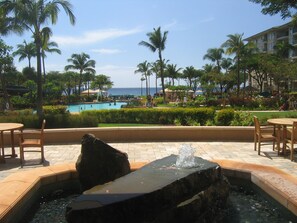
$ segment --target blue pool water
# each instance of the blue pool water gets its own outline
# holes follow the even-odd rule
[[[113,103],[96,103],[84,104],[68,105],[67,111],[68,110],[70,112],[79,112],[89,110],[93,110],[110,109],[120,109],[122,105],[126,105],[128,103],[124,102],[115,102],[117,103],[111,102]]]

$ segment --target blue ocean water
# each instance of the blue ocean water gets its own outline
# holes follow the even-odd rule
[[[108,94],[111,96],[120,95],[128,95],[141,96],[145,96],[146,94],[146,89],[144,88],[112,88],[108,90]],[[149,93],[150,95],[154,95],[156,92],[156,88],[149,88]],[[162,88],[157,88],[157,93],[159,93],[161,89]]]

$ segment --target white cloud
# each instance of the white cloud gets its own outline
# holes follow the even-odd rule
[[[206,18],[205,18],[199,21],[200,25],[202,23],[206,23],[211,22],[215,20],[215,17],[211,16]]]
[[[170,29],[171,28],[177,25],[177,21],[176,20],[172,20],[172,22],[164,25],[164,30]]]
[[[108,49],[104,48],[102,49],[92,49],[91,51],[96,53],[103,54],[110,54],[108,55],[114,54],[118,54],[122,52],[121,50],[117,49]]]
[[[52,40],[56,42],[60,45],[82,45],[105,41],[106,40],[120,37],[125,36],[132,35],[138,33],[142,31],[140,28],[126,29],[114,29],[110,28],[110,29],[95,30],[86,32],[79,36],[74,36],[76,37],[70,36],[54,36]]]

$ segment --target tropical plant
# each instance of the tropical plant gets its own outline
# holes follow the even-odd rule
[[[86,72],[93,74],[97,73],[96,72],[94,68],[96,63],[94,60],[90,60],[90,56],[89,55],[85,53],[80,53],[82,54],[72,54],[71,58],[67,60],[69,63],[73,63],[66,66],[65,65],[65,69],[66,71],[73,70],[78,70],[79,72],[79,80],[78,93],[80,96],[81,91],[81,87],[82,83],[83,73]]]
[[[237,96],[239,96],[240,84],[240,62],[244,52],[244,43],[242,38],[243,36],[243,34],[231,34],[227,36],[229,38],[226,42],[222,44],[223,45],[221,46],[226,48],[226,54],[232,55],[230,54],[235,54],[235,58],[237,67]]]
[[[50,41],[46,38],[43,38],[42,49],[41,48],[42,52],[42,60],[43,70],[44,82],[45,84],[46,76],[45,67],[45,63],[46,53],[44,52],[55,53],[61,54],[61,50],[59,49],[58,48],[58,44],[56,42]]]
[[[182,77],[185,79],[188,84],[188,85],[191,89],[196,90],[195,88],[195,84],[200,78],[202,74],[202,73],[197,70],[192,66],[188,67],[186,67],[183,71]]]
[[[34,43],[32,42],[28,43],[24,40],[23,44],[19,44],[17,45],[17,49],[14,53],[13,51],[13,56],[19,56],[19,61],[21,61],[27,58],[28,60],[28,67],[31,68],[31,58],[36,56],[36,47]]]
[[[53,1],[43,0],[6,0],[0,2],[0,7],[5,15],[9,18],[13,19],[14,24],[18,24],[23,30],[29,30],[32,34],[36,46],[37,68],[37,113],[40,118],[43,116],[43,107],[42,109],[43,101],[42,80],[41,63],[42,36],[51,32],[49,27],[44,27],[44,25],[49,23],[56,24],[60,10],[60,5],[69,17],[71,24],[75,24],[75,17],[72,11],[72,5],[66,0],[57,0]],[[16,30],[14,25],[10,30],[15,32]],[[8,28],[9,26],[5,27]]]
[[[106,90],[110,89],[113,85],[113,83],[110,78],[109,76],[102,74],[98,75],[97,74],[94,78],[93,82],[91,83],[91,87],[93,88],[97,88],[101,90],[102,92],[102,90]]]
[[[259,4],[263,7],[262,12],[264,14],[274,15],[280,13],[283,19],[296,15],[297,3],[297,1],[295,0],[248,0],[250,1]]]
[[[224,49],[220,48],[212,48],[207,50],[207,54],[204,55],[203,59],[207,59],[215,63],[217,71],[220,72],[221,70],[221,65],[223,58]]]
[[[169,77],[172,81],[172,83],[173,87],[175,84],[174,80],[176,80],[181,77],[181,73],[179,72],[183,69],[181,68],[177,68],[177,65],[175,64],[169,64],[166,66],[166,70],[165,72],[167,77]]]
[[[164,67],[165,69],[164,62],[162,56],[162,52],[165,48],[166,41],[167,39],[168,31],[166,31],[163,33],[162,34],[161,27],[158,27],[156,30],[155,27],[153,32],[146,33],[149,39],[149,42],[143,41],[142,41],[138,44],[148,48],[153,52],[158,52],[158,56],[159,58],[161,85],[162,83],[163,98],[165,104],[166,102],[165,88],[164,77]]]
[[[11,109],[11,105],[7,90],[6,82],[5,77],[5,72],[7,72],[12,67],[13,63],[13,59],[11,55],[10,54],[12,47],[6,45],[2,39],[0,39],[0,73],[1,89],[2,87],[4,101],[3,102],[6,109]]]
[[[143,62],[138,64],[137,67],[137,68],[134,73],[141,73],[141,75],[145,78],[146,84],[146,95],[147,97],[150,93],[149,92],[149,83],[148,79],[151,74],[151,69],[150,71],[151,64],[146,61]]]

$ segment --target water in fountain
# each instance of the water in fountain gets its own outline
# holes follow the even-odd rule
[[[179,152],[178,157],[177,155],[176,166],[178,168],[191,168],[198,167],[199,165],[199,164],[195,162],[195,157],[194,155],[196,150],[192,146],[187,144],[183,144],[180,149]]]

